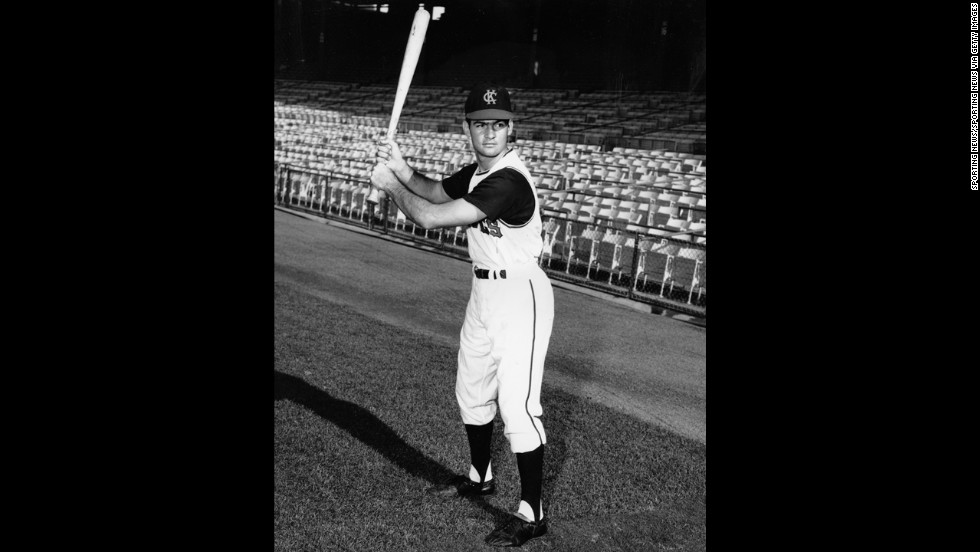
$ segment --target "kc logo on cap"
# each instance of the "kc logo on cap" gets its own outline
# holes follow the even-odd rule
[[[470,89],[464,108],[464,113],[468,119],[477,120],[510,120],[514,118],[509,91],[497,83],[489,82],[484,82]]]

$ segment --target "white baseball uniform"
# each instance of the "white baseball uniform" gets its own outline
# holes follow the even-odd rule
[[[550,280],[537,263],[543,247],[540,211],[531,175],[514,150],[509,150],[489,171],[481,172],[475,162],[442,181],[445,191],[453,199],[462,198],[480,209],[488,216],[467,229],[468,247],[474,270],[471,293],[460,335],[456,393],[463,423],[483,426],[492,422],[499,407],[512,452],[529,452],[546,443],[540,398],[543,370],[554,318],[554,298]]]

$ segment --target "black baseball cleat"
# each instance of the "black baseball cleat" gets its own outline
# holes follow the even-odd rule
[[[466,478],[461,478],[460,482],[433,486],[427,489],[427,493],[431,495],[448,497],[451,496],[457,496],[461,498],[473,498],[485,495],[493,494],[495,491],[495,478],[481,483],[474,482]]]
[[[547,519],[542,519],[538,522],[530,522],[519,516],[514,515],[507,522],[496,529],[486,537],[485,541],[489,546],[507,547],[511,546],[515,547],[519,547],[528,540],[534,538],[542,536],[547,533]]]

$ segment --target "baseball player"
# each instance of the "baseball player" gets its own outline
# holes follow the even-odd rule
[[[473,87],[465,103],[463,128],[477,160],[439,183],[416,172],[403,160],[398,146],[392,139],[379,146],[379,161],[372,173],[371,184],[387,193],[407,216],[424,228],[467,226],[468,251],[473,264],[472,288],[460,336],[456,385],[456,396],[469,445],[471,460],[468,477],[460,477],[459,483],[433,487],[428,492],[437,495],[476,498],[496,492],[491,462],[492,423],[499,409],[511,450],[516,454],[522,492],[516,514],[486,537],[486,543],[495,546],[521,546],[526,540],[546,534],[547,526],[541,496],[545,437],[540,400],[542,376],[554,318],[554,301],[551,283],[537,263],[542,249],[542,224],[533,179],[516,152],[508,147],[508,138],[513,132],[513,116],[508,89],[489,84]]]

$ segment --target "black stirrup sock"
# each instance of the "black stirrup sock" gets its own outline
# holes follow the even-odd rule
[[[483,425],[476,425],[464,424],[470,448],[472,466],[476,469],[480,477],[481,483],[485,480],[487,473],[487,469],[491,459],[491,443],[493,428],[493,422]]]
[[[543,514],[541,501],[542,489],[544,444],[531,451],[516,454],[521,483],[521,499],[531,506],[534,512],[535,522],[539,522]]]

